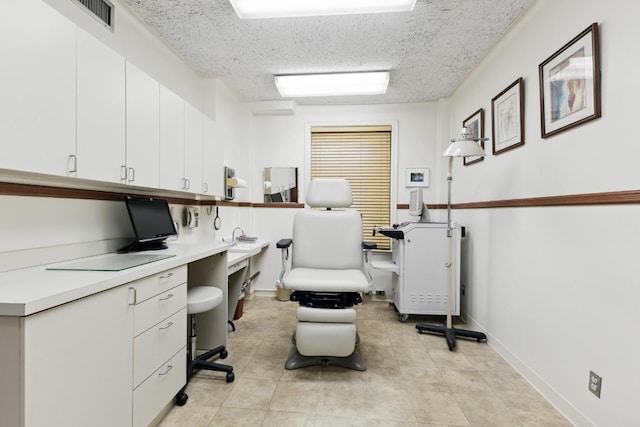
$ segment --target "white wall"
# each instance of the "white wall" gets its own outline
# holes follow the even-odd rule
[[[634,263],[640,209],[637,205],[613,206],[493,209],[454,211],[454,218],[467,225],[469,233],[465,243],[466,260],[463,277],[467,292],[463,307],[476,327],[488,332],[490,345],[497,349],[577,425],[630,426],[640,422],[635,410],[640,382],[640,346],[634,337],[640,294]],[[450,98],[451,134],[455,134],[462,120],[480,107],[485,108],[487,135],[491,136],[491,99],[520,76],[525,79],[525,146],[495,156],[490,154],[480,163],[465,168],[458,159],[454,168],[453,203],[638,189],[640,181],[636,160],[640,154],[635,134],[635,94],[640,92],[636,69],[640,61],[632,52],[633,41],[640,39],[636,18],[640,13],[640,4],[631,0],[608,2],[569,0],[538,0]],[[538,65],[593,22],[599,22],[602,74],[602,118],[546,139],[541,139],[539,102]],[[603,377],[602,395],[599,400],[586,389],[590,369]]]

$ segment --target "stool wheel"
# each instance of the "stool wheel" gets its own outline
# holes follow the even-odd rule
[[[226,382],[229,383],[234,381],[235,377],[234,373],[232,372],[228,373],[227,372],[226,378]]]
[[[175,401],[178,406],[184,406],[186,403],[188,399],[188,395],[186,393],[182,392],[181,392],[176,396]]]
[[[223,350],[220,354],[220,358],[222,359],[226,359],[228,357],[228,353],[227,350]]]

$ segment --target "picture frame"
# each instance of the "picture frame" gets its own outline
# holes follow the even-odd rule
[[[462,124],[463,128],[467,129],[472,138],[484,138],[484,109],[480,107],[480,109],[471,114],[470,116],[463,120]],[[484,156],[474,156],[470,157],[463,157],[463,164],[467,166],[484,160]],[[480,146],[484,149],[484,141],[479,141]]]
[[[429,187],[429,168],[406,168],[406,176],[405,187],[409,188],[416,187]]]
[[[599,39],[597,22],[587,28],[543,62],[539,66],[540,103],[541,119],[541,135],[543,139],[595,119],[601,117],[601,97]]]
[[[524,79],[520,77],[493,98],[491,103],[492,109],[492,132],[493,154],[496,155],[515,148],[524,145],[525,141],[524,128]]]

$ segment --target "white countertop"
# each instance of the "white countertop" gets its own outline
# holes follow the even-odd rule
[[[69,261],[27,268],[0,273],[0,316],[25,316],[128,283],[150,275],[229,250],[229,246],[224,243],[174,243],[169,243],[169,249],[152,252],[165,255],[171,254],[176,256],[119,271],[82,271],[46,270],[47,267],[69,263]],[[253,256],[251,251],[241,253],[243,258]],[[104,254],[93,258],[105,257],[113,254]]]

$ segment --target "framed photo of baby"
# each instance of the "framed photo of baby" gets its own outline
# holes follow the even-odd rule
[[[543,139],[597,118],[601,116],[600,89],[600,76],[598,30],[598,24],[594,23],[542,63],[539,66],[540,101],[541,115],[541,133]]]

